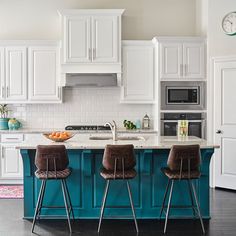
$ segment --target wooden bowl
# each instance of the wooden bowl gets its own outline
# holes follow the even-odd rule
[[[67,140],[68,140],[74,136],[74,134],[69,133],[69,136],[65,138],[59,138],[49,137],[51,133],[43,133],[43,136],[52,141],[57,142],[63,142]]]

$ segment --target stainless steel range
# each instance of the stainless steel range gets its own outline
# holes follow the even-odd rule
[[[98,131],[107,130],[111,130],[110,127],[99,125],[69,125],[65,127],[65,130],[71,130],[86,131]]]

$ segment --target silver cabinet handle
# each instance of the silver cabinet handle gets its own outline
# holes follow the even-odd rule
[[[3,148],[2,146],[1,151],[1,155],[2,159],[4,159]]]
[[[61,97],[60,86],[58,86],[58,97],[60,100]]]
[[[9,87],[7,85],[6,91],[7,89],[6,94],[7,92],[6,97],[9,97]]]
[[[96,50],[97,49],[93,48],[93,60],[95,60],[96,56]]]
[[[185,65],[185,77],[187,75],[188,69],[188,65],[186,63]]]
[[[91,62],[92,58],[92,51],[90,47],[89,49],[89,59]]]
[[[5,97],[4,92],[4,87],[2,85],[2,92],[1,97],[4,98]]]
[[[180,64],[180,76],[183,76],[183,64]]]

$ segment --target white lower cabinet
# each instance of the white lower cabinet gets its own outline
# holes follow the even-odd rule
[[[1,159],[0,163],[1,165],[0,184],[18,184],[22,183],[23,175],[23,167],[21,155],[19,150],[15,148],[16,144],[23,141],[23,134],[2,134],[1,137]]]
[[[154,90],[155,92],[154,83],[154,47],[151,41],[123,41],[122,46],[123,69],[122,74],[122,82],[123,80],[122,89],[121,102],[124,103],[154,103]]]
[[[2,148],[2,156],[1,165],[2,163],[1,170],[1,177],[4,178],[22,178],[23,173],[22,172],[22,162],[19,150],[15,149],[15,146],[11,145],[10,146],[2,145],[1,150]]]

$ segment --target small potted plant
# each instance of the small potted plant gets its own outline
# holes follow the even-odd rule
[[[5,130],[9,129],[8,126],[8,122],[9,120],[8,115],[10,111],[7,106],[7,104],[0,104],[0,130]]]

